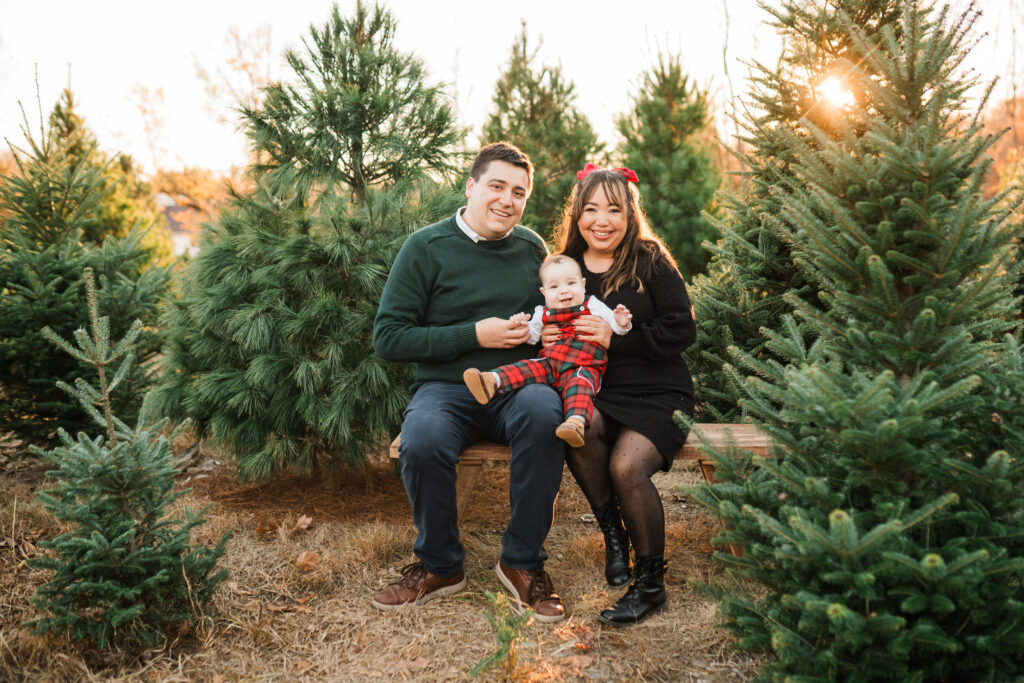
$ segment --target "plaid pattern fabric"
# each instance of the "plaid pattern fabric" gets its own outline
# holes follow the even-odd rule
[[[590,314],[586,304],[565,309],[544,309],[543,320],[545,324],[558,324],[563,340],[543,349],[540,358],[524,360],[497,368],[493,370],[500,378],[499,392],[511,391],[529,384],[547,384],[559,390],[562,397],[565,417],[576,415],[582,416],[585,422],[589,426],[593,411],[593,399],[599,389],[604,370],[607,363],[605,350],[597,344],[577,339],[572,322],[577,316]]]

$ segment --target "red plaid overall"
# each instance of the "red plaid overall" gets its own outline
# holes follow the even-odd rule
[[[560,341],[542,349],[540,358],[528,359],[493,369],[500,379],[499,392],[511,391],[533,383],[547,384],[559,390],[563,399],[565,418],[575,415],[581,416],[588,427],[593,413],[593,399],[598,390],[607,363],[605,350],[595,343],[578,339],[572,321],[581,315],[590,315],[589,308],[585,304],[563,309],[544,309],[543,324],[557,324],[560,330]]]

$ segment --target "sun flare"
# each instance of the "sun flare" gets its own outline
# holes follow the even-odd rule
[[[820,99],[837,108],[845,108],[853,105],[855,100],[852,94],[844,85],[840,80],[833,76],[830,76],[820,83],[815,89]]]

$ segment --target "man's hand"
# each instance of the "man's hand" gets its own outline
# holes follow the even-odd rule
[[[529,326],[515,323],[510,320],[493,317],[478,321],[475,326],[477,340],[483,348],[495,348],[508,349],[527,342],[529,335]]]
[[[614,318],[618,326],[623,329],[628,329],[631,325],[632,315],[628,308],[621,304],[619,304],[613,311]]]
[[[579,339],[595,343],[605,349],[609,347],[613,332],[612,327],[603,319],[598,316],[588,315],[579,317],[573,322]]]

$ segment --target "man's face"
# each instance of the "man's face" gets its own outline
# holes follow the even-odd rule
[[[548,308],[561,309],[582,304],[585,298],[585,281],[582,277],[579,267],[569,263],[551,263],[543,268],[540,274],[542,285],[540,289],[545,298],[545,303]]]
[[[490,163],[478,179],[469,178],[466,186],[467,208],[462,217],[470,228],[487,240],[499,239],[512,230],[522,215],[529,192],[529,176],[526,170],[507,162],[495,160]]]

